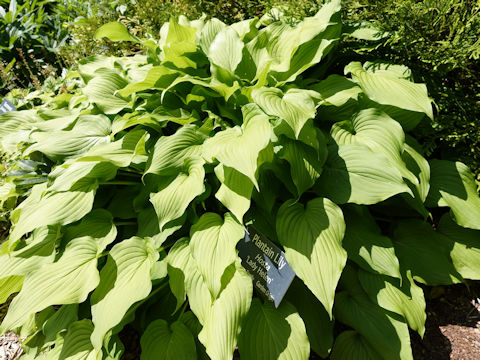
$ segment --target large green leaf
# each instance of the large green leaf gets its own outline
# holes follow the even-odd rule
[[[375,204],[384,200],[394,195],[405,192],[411,194],[411,190],[403,181],[399,170],[391,165],[385,156],[374,152],[364,145],[350,144],[329,147],[329,155],[321,176],[317,182],[316,189],[318,194],[329,198],[339,205],[347,202],[359,204]]]
[[[223,205],[231,211],[240,222],[243,222],[243,217],[250,207],[250,199],[254,185],[250,179],[243,174],[232,168],[220,164],[215,167],[215,174],[221,183],[221,185],[215,196]]]
[[[96,76],[95,72],[101,68],[113,69],[117,58],[109,56],[101,55],[92,55],[80,60],[78,64],[78,71],[80,75],[84,81],[86,83]]]
[[[60,236],[59,226],[43,226],[35,229],[30,237],[25,240],[25,245],[19,249],[8,254],[0,254],[0,278],[12,276],[23,276],[40,268],[45,264],[53,262],[55,255],[55,245]]]
[[[200,33],[199,45],[203,52],[207,55],[209,54],[209,50],[210,46],[216,37],[218,33],[219,33],[227,27],[225,23],[215,18],[213,18],[206,21]]]
[[[3,143],[3,138],[9,134],[15,133],[19,130],[24,129],[29,129],[33,128],[34,124],[40,120],[40,116],[36,110],[22,110],[20,111],[15,111],[7,112],[0,114],[0,137]]]
[[[395,277],[401,279],[400,268],[399,262],[396,256],[392,241],[387,237],[382,235],[380,229],[366,207],[356,206],[350,206],[344,209],[346,228],[345,236],[342,243],[348,254],[348,258],[367,271]]]
[[[83,89],[83,93],[91,102],[96,104],[100,110],[107,114],[116,114],[128,106],[128,102],[115,94],[117,90],[124,88],[128,84],[127,81],[114,71],[105,69],[102,69],[102,71],[98,70],[95,72],[94,76]]]
[[[230,27],[228,27],[218,32],[208,49],[207,55],[211,63],[220,67],[232,74],[234,73],[238,65],[242,59],[242,50],[244,45],[242,41],[235,30]]]
[[[117,94],[123,97],[127,97],[133,93],[140,92],[145,90],[158,89],[165,89],[169,87],[176,78],[180,76],[180,72],[168,68],[168,67],[161,65],[151,68],[145,76],[142,81],[138,82],[134,82],[129,84],[122,89],[118,90]]]
[[[226,275],[223,280],[225,284],[223,290],[213,304],[203,324],[202,330],[198,336],[199,339],[205,347],[208,354],[212,360],[231,359],[233,355],[243,320],[248,312],[252,298],[252,283],[251,278],[241,265],[239,259],[235,264],[230,266]],[[229,279],[228,284],[226,279]]]
[[[467,166],[459,162],[453,162],[445,160],[432,160],[430,163],[431,172],[430,187],[430,191],[426,202],[427,206],[449,206],[455,219],[458,224],[464,227],[480,230],[480,197],[477,192],[477,187],[473,175]]]
[[[341,33],[340,4],[340,0],[334,0],[324,4],[320,11],[315,16],[304,19],[300,33],[300,40],[299,45],[291,57],[289,69],[286,71],[276,72],[276,65],[272,66],[272,70],[269,75],[281,84],[292,81],[300,74],[312,66],[320,62],[328,53],[339,38]],[[279,43],[280,48],[283,45]],[[314,33],[310,33],[313,29]]]
[[[336,107],[339,107],[343,105],[351,99],[356,100],[362,91],[358,84],[340,75],[332,74],[325,79],[312,86],[311,89],[319,93],[319,97],[321,100],[321,106],[327,106],[332,105]]]
[[[56,338],[58,333],[62,332],[68,329],[69,325],[78,320],[78,304],[70,304],[61,306],[56,312],[43,323],[42,327],[42,331],[45,336],[46,341],[54,341]]]
[[[37,228],[42,226],[59,224],[64,225],[74,222],[80,219],[92,209],[94,197],[94,189],[87,192],[79,191],[43,193],[45,188],[44,185],[36,185],[35,193],[32,189],[32,194],[13,211],[11,216],[11,220],[13,224],[13,230],[9,237],[9,242],[13,243],[25,234]]]
[[[244,235],[244,229],[238,221],[229,213],[226,214],[224,219],[216,213],[206,213],[192,226],[191,231],[190,252],[201,275],[211,294],[213,299],[218,297],[222,289],[222,279],[228,266],[236,261],[237,255],[235,247],[237,243]]]
[[[196,156],[201,155],[202,145],[206,138],[206,136],[198,130],[198,128],[192,125],[187,125],[182,127],[173,135],[161,137],[156,143],[151,156],[148,162],[145,174],[168,175],[173,175],[177,174],[179,169],[183,167],[185,161],[190,158]]]
[[[116,244],[110,251],[108,261],[100,273],[100,282],[91,297],[92,310],[92,320],[95,326],[91,337],[92,343],[97,350],[101,348],[105,334],[112,328],[120,322],[130,306],[149,295],[152,287],[151,280],[151,274],[153,263],[158,259],[159,255],[150,240],[134,237]]]
[[[193,199],[204,192],[204,182],[205,172],[203,167],[204,163],[204,159],[198,158],[191,158],[185,161],[183,172],[181,172],[173,179],[170,177],[163,178],[160,182],[158,192],[150,195],[150,200],[154,207],[158,217],[160,230],[163,230],[166,224],[173,220],[180,218],[182,216]]]
[[[480,279],[480,231],[476,230],[463,228],[455,223],[447,213],[441,219],[437,231],[441,234],[447,236],[453,243],[453,247],[450,251],[450,255],[452,259],[455,268],[464,278],[478,280]]]
[[[204,324],[213,302],[212,296],[201,275],[197,270],[196,265],[191,255],[188,238],[184,238],[177,241],[168,254],[167,260],[168,262],[168,271],[170,287],[178,302],[177,309],[185,300],[186,293],[188,294],[189,305],[192,311],[196,316],[201,324]]]
[[[122,116],[117,116],[112,123],[112,135],[116,135],[122,131],[135,126],[140,125],[151,128],[156,131],[161,132],[162,124],[154,118],[152,113],[144,114],[146,113],[140,114],[138,111],[133,113],[127,113]]]
[[[418,184],[415,186],[416,190],[415,195],[418,200],[423,203],[426,199],[429,192],[430,186],[430,166],[427,160],[417,151],[411,146],[406,143],[404,145],[404,151],[402,157],[409,171],[413,173],[418,179]]]
[[[418,184],[418,179],[408,169],[402,158],[402,154],[404,150],[405,136],[402,128],[400,124],[378,109],[365,109],[356,114],[351,121],[347,120],[346,121],[338,122],[332,126],[331,134],[337,144],[361,144],[365,145],[374,152],[385,156],[391,164],[399,170],[402,176],[406,178],[414,184]]]
[[[304,284],[300,279],[294,279],[287,292],[285,299],[292,303],[296,308],[305,325],[308,338],[311,347],[319,356],[326,358],[332,347],[334,338],[333,333],[334,322],[318,300]]]
[[[362,335],[355,331],[349,330],[343,332],[336,338],[330,359],[334,360],[381,360],[383,359],[368,342]]]
[[[145,143],[149,136],[144,130],[131,130],[120,139],[111,143],[97,146],[91,149],[75,161],[103,161],[111,163],[118,167],[127,167],[137,155],[144,155],[145,151]]]
[[[301,22],[293,23],[282,19],[274,22],[259,31],[258,35],[247,45],[249,52],[257,67],[257,77],[261,77],[267,69],[274,82],[284,83],[294,80],[298,74],[304,71],[311,66],[319,62],[329,49],[334,41],[340,36],[341,29],[340,18],[340,0],[335,0],[325,4],[315,16],[306,18]]]
[[[196,68],[196,63],[189,58],[188,55],[196,51],[196,34],[197,30],[193,27],[181,25],[172,18],[168,24],[167,34],[163,48],[165,56],[164,57],[164,64],[169,65],[173,65],[173,67],[182,69],[187,68]]]
[[[103,25],[95,32],[94,39],[101,39],[105,37],[112,41],[128,41],[139,42],[139,39],[135,36],[131,35],[125,25],[119,22],[110,22]]]
[[[277,232],[280,243],[284,246],[286,259],[296,273],[320,301],[331,317],[336,286],[346,262],[347,255],[341,244],[345,230],[345,224],[341,209],[327,198],[317,198],[308,202],[306,206],[291,200],[284,203],[278,211],[277,220]]]
[[[69,327],[64,340],[61,352],[58,359],[61,360],[96,360],[101,356],[101,352],[94,350],[90,340],[90,335],[93,329],[93,325],[89,319],[85,319],[72,323]]]
[[[300,196],[307,190],[311,188],[319,177],[322,171],[322,166],[326,159],[327,153],[325,145],[324,148],[319,151],[297,140],[292,140],[285,137],[281,139],[281,143],[283,146],[280,157],[288,161],[290,165],[290,171],[292,178],[297,190],[297,195]]]
[[[39,132],[32,133],[31,138],[35,143],[27,149],[27,154],[36,151],[41,152],[54,160],[59,160],[65,157],[75,157],[83,154],[96,145],[110,143],[111,123],[109,118],[103,115],[84,115],[79,117],[73,128],[68,131],[61,130],[57,131]]]
[[[114,164],[107,162],[96,162],[98,161],[86,162],[80,161],[56,167],[49,175],[49,179],[51,179],[53,183],[48,188],[49,191],[59,192],[64,191],[87,191],[93,188],[94,189],[102,182],[106,182],[114,178],[118,169]]]
[[[254,102],[260,106],[268,115],[276,116],[285,121],[292,129],[294,138],[298,138],[301,131],[307,121],[315,117],[315,104],[310,94],[307,90],[297,89],[291,89],[283,93],[281,89],[275,88],[262,87],[253,90],[251,95]]]
[[[248,177],[255,185],[258,188],[256,177],[257,166],[260,152],[269,145],[271,134],[271,127],[267,116],[256,106],[252,104],[248,104],[242,108],[243,118],[243,125],[227,129],[217,133],[214,137],[207,140],[204,145],[204,156],[209,162],[213,162],[214,158],[224,165],[233,168]]]
[[[242,331],[239,338],[239,348],[241,359],[296,359],[300,360],[309,358],[310,347],[304,324],[300,316],[292,305],[284,301],[277,310],[272,304],[267,302],[262,305],[258,299],[253,299],[250,309],[242,324]]]
[[[405,322],[397,319],[378,306],[368,300],[365,295],[357,295],[353,296],[345,292],[340,292],[335,299],[335,313],[337,320],[351,327],[363,336],[368,342],[371,347],[384,359],[413,360],[410,344],[410,340],[408,328]]]
[[[5,277],[0,278],[0,304],[4,304],[7,300],[12,294],[20,291],[22,287],[24,278],[22,277],[24,276],[9,276]]]
[[[170,325],[163,319],[152,321],[143,334],[141,340],[141,345],[142,349],[141,356],[141,360],[189,360],[197,358],[195,342],[192,334],[188,328],[183,323],[176,321]]]
[[[199,335],[199,339],[205,347],[209,356],[213,359],[223,359],[232,358],[243,318],[248,312],[250,305],[253,290],[251,278],[242,267],[239,259],[226,268],[222,278],[222,290],[216,299],[213,298],[191,252],[188,239],[182,239],[175,244],[168,254],[168,270],[171,288],[178,300],[182,302],[186,293],[189,299],[189,305],[203,326],[202,330]]]
[[[70,110],[64,109],[53,110],[45,109],[39,109],[38,113],[44,121],[35,123],[36,128],[42,131],[49,131],[64,130],[72,127],[79,116],[80,112],[74,109]]]
[[[425,330],[426,313],[425,312],[426,305],[422,289],[414,283],[413,279],[409,273],[402,280],[402,285],[399,280],[389,278],[385,276],[377,275],[360,270],[358,276],[361,284],[365,291],[369,296],[371,300],[386,310],[394,312],[404,317],[410,328],[417,331],[423,337]]]
[[[358,83],[366,95],[372,100],[380,104],[394,106],[403,109],[426,114],[429,118],[433,119],[433,113],[431,101],[428,96],[425,84],[414,83],[399,75],[395,70],[391,71],[381,67],[379,71],[374,67],[370,67],[367,72],[360,62],[352,62],[345,67],[345,74],[352,74],[352,80]]]
[[[462,282],[462,277],[454,267],[450,254],[453,246],[453,242],[443,235],[435,232],[429,223],[423,221],[411,219],[398,222],[394,234],[394,244],[396,252],[401,264],[407,269],[411,270],[414,280],[430,285],[437,285],[450,284]]]
[[[65,237],[68,242],[64,251],[60,258],[55,262],[47,264],[37,270],[26,275],[22,289],[18,296],[14,299],[0,328],[0,332],[18,327],[26,321],[31,314],[42,310],[52,305],[80,303],[86,300],[88,295],[98,284],[100,279],[97,267],[97,259],[108,244],[116,238],[116,231],[111,218],[106,215],[104,210],[98,210],[87,216],[83,222],[66,232]]]
[[[48,306],[57,304],[80,303],[86,300],[88,293],[96,287],[99,281],[99,277],[97,269],[97,244],[89,238],[80,238],[70,242],[59,261],[45,266],[36,272],[29,275],[25,278],[22,290],[12,303],[1,327],[2,332],[8,329],[12,329],[23,324],[31,314],[42,310]],[[81,281],[77,281],[80,277]]]
[[[180,77],[173,81],[168,88],[163,91],[164,94],[175,87],[179,84],[186,83],[190,85],[197,85],[204,88],[214,90],[207,93],[213,98],[222,97],[227,101],[241,87],[237,80],[232,84],[228,74],[218,68],[213,68],[217,70],[214,75],[220,76],[220,79],[214,76],[206,79],[198,76],[186,75]],[[191,94],[186,97],[194,100],[199,95]],[[211,112],[208,108],[204,107],[204,111],[211,114]],[[188,104],[190,101],[186,100]]]

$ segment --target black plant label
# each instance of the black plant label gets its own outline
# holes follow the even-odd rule
[[[254,286],[257,291],[265,299],[274,303],[275,307],[278,307],[295,276],[295,273],[286,260],[284,252],[271,241],[253,228],[254,227],[248,226],[244,239],[240,240],[237,245],[238,253],[242,261],[242,265],[252,277]]]
[[[6,113],[7,112],[16,110],[16,107],[7,100],[6,99],[2,99],[4,100],[0,103],[0,114]]]

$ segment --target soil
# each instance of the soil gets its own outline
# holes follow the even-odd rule
[[[415,360],[480,360],[480,281],[469,281],[466,287],[464,284],[445,287],[436,287],[430,288],[429,293],[431,298],[427,300],[427,312],[426,331],[423,341],[417,333],[411,332],[412,347]]]
[[[21,356],[23,352],[21,346],[21,340],[18,336],[12,332],[10,332],[0,337],[0,360],[17,360]]]

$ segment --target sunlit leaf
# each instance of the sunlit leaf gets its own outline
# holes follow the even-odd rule
[[[279,210],[277,217],[277,231],[280,243],[284,246],[287,260],[297,276],[301,278],[312,292],[320,301],[331,316],[336,286],[346,262],[347,254],[341,245],[345,230],[345,224],[341,209],[328,199],[317,198],[310,201],[305,205],[291,201],[286,201]]]

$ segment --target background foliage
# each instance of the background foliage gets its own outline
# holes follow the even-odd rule
[[[65,45],[69,35],[63,25],[64,19],[60,12],[59,4],[55,1],[30,1],[2,0],[0,6],[0,94],[15,88],[39,88],[41,83],[49,76],[54,76],[60,73],[65,64],[62,58],[58,53],[59,49]]]
[[[447,158],[459,158],[468,163],[476,174],[480,173],[480,88],[480,2],[465,0],[383,1],[352,1],[345,1],[344,13],[346,19],[371,21],[380,28],[393,34],[375,47],[362,42],[353,46],[357,52],[369,58],[380,58],[407,65],[411,68],[416,79],[426,83],[437,107],[434,130],[422,129],[420,133],[423,145],[428,153],[435,152],[436,156]]]
[[[427,124],[417,130],[425,151],[447,159],[460,159],[469,165],[476,174],[480,176],[479,129],[480,107],[479,86],[480,82],[479,55],[480,2],[465,0],[406,0],[343,0],[343,16],[350,21],[367,21],[392,35],[376,42],[355,41],[351,39],[343,44],[344,57],[338,65],[339,70],[352,59],[370,60],[380,58],[396,63],[404,64],[411,68],[416,79],[427,84],[436,105],[436,115],[433,129]],[[23,2],[27,5],[19,10],[14,22],[10,23],[0,16],[0,29],[2,45],[0,72],[2,79],[0,92],[4,94],[14,87],[38,87],[44,78],[54,74],[59,75],[62,68],[74,66],[80,59],[93,54],[100,54],[121,56],[141,51],[136,45],[112,42],[104,39],[92,41],[95,30],[100,26],[111,21],[119,21],[127,25],[131,33],[143,37],[149,34],[157,38],[160,27],[173,16],[185,15],[192,19],[202,16],[218,18],[228,24],[233,22],[267,13],[273,8],[281,8],[285,14],[299,19],[314,14],[323,2],[312,0],[201,1],[183,0],[156,1],[146,0],[127,0],[105,1],[79,0],[53,1]],[[2,0],[2,5],[6,11],[10,4],[8,0]],[[9,35],[12,31],[21,34],[18,39]]]

